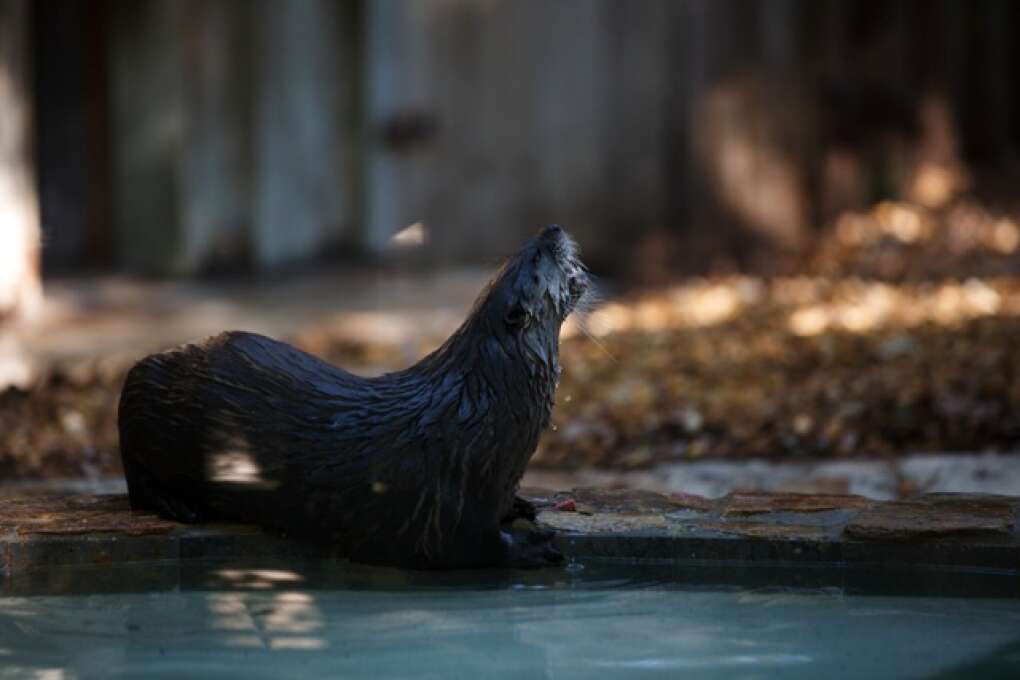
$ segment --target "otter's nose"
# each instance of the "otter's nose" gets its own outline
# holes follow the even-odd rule
[[[568,279],[568,290],[570,294],[576,298],[581,296],[586,291],[588,284],[586,277],[576,274],[570,276]]]
[[[564,235],[564,230],[558,225],[549,225],[543,229],[540,236],[544,239],[555,242]]]

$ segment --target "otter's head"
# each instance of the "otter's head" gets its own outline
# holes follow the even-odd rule
[[[582,298],[588,288],[589,282],[583,265],[578,258],[576,244],[561,227],[554,225],[547,227],[523,246],[506,264],[491,286],[482,304],[490,325],[499,327],[512,334],[533,331],[547,332],[556,331]]]

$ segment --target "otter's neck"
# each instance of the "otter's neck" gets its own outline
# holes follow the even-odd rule
[[[442,346],[418,365],[422,376],[430,382],[433,389],[444,393],[454,390],[458,391],[462,415],[471,411],[476,418],[505,420],[515,433],[524,436],[523,444],[529,457],[542,430],[548,425],[560,370],[558,355],[558,324],[515,334],[488,327],[483,315],[472,315]]]

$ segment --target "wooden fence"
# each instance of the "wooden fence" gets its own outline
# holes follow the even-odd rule
[[[426,253],[433,261],[492,261],[544,223],[559,222],[578,234],[595,266],[619,272],[668,275],[728,262],[736,266],[799,247],[811,230],[841,210],[905,192],[920,159],[997,169],[1015,158],[1020,134],[1014,81],[1020,57],[1013,35],[1020,19],[1020,4],[1003,0],[767,0],[287,0],[222,0],[54,1],[0,0],[0,37],[26,30],[9,8],[31,11],[39,173],[46,264],[53,269],[99,265],[137,271],[188,274],[242,267],[271,269],[337,251],[380,252],[392,233],[417,222],[431,235]],[[0,65],[18,64],[6,46]],[[936,130],[928,120],[949,121]]]

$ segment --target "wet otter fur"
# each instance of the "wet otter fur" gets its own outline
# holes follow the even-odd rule
[[[533,518],[534,509],[515,496],[518,483],[550,418],[559,374],[558,341],[561,325],[589,285],[573,242],[561,228],[552,225],[524,245],[504,266],[478,299],[466,322],[437,350],[408,369],[372,378],[358,377],[284,343],[246,332],[227,332],[203,342],[144,358],[129,371],[118,406],[121,453],[132,506],[183,522],[218,520],[248,522],[318,540],[329,540],[355,561],[414,568],[537,567],[563,561],[548,532],[511,530],[508,521],[520,516]]]

